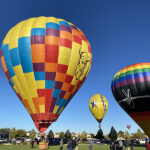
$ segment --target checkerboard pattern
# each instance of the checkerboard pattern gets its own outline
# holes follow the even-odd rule
[[[26,20],[19,23],[10,30],[3,41],[0,52],[1,56],[1,61],[4,72],[10,84],[27,110],[31,116],[37,128],[40,132],[44,132],[49,126],[52,122],[56,121],[59,116],[71,99],[81,86],[85,80],[87,76],[91,66],[92,60],[92,56],[90,44],[80,29],[77,28],[72,24],[62,19],[58,19],[53,17],[39,17]],[[77,80],[75,74],[78,67],[79,73],[79,79]],[[87,54],[87,56],[81,56],[80,53],[83,52]],[[87,57],[91,61],[86,61]],[[82,75],[80,72],[82,68]]]

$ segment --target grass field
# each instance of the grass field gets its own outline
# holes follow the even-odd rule
[[[0,145],[0,150],[32,150],[30,149],[34,150],[38,150],[38,146],[36,146],[33,148],[32,149],[30,145],[21,145],[23,146],[19,145]],[[94,145],[93,148],[93,150],[109,150],[109,146],[105,145]],[[79,146],[78,150],[87,150],[89,149],[89,145],[79,145]],[[49,150],[59,150],[59,146],[49,146]],[[135,150],[145,150],[145,148],[143,147],[135,147]],[[65,145],[63,149],[63,150],[67,150],[66,145]]]

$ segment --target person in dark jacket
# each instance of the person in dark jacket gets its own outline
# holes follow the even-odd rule
[[[75,150],[76,146],[76,143],[75,138],[74,136],[71,142],[71,150]]]
[[[31,148],[34,148],[34,140],[32,138],[31,143]]]
[[[110,146],[110,150],[115,150],[115,142],[113,141],[111,141]]]
[[[115,141],[115,147],[116,149],[114,150],[119,150],[119,145],[118,141]]]
[[[71,141],[70,138],[67,142],[67,150],[71,150]]]
[[[76,147],[75,150],[78,150],[78,146],[79,142],[77,137],[75,139],[76,143]]]
[[[127,137],[124,142],[125,148],[125,150],[129,150],[130,141],[129,141]]]
[[[134,150],[134,143],[132,139],[131,142],[131,150]]]

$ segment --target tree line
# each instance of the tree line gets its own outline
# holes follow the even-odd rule
[[[95,137],[95,138],[100,139],[114,140],[113,141],[117,140],[117,138],[121,138],[124,139],[128,138],[129,140],[136,139],[145,139],[147,138],[147,134],[146,136],[139,128],[136,133],[129,134],[128,130],[127,132],[126,130],[125,132],[120,130],[117,134],[117,132],[114,127],[111,127],[110,133],[109,134],[104,136],[103,133],[102,129],[99,129]]]
[[[127,131],[119,131],[118,134],[114,127],[111,127],[110,133],[106,135],[103,135],[103,133],[102,129],[99,129],[96,135],[92,134],[90,134],[91,136],[91,138],[102,139],[113,140],[117,140],[117,138],[121,138],[136,139],[145,139],[147,137],[139,128],[136,133],[129,134],[129,132]],[[11,138],[11,139],[15,138],[20,137],[24,138],[27,137],[26,131],[22,129],[18,129],[18,130],[15,128],[9,129],[11,128],[3,128],[1,129],[0,130],[0,136],[4,138]],[[81,133],[77,135],[73,132],[70,132],[70,130],[65,131],[67,132],[60,132],[55,134],[57,134],[59,138],[70,139],[74,136],[76,136],[80,139],[86,139],[88,134],[84,131]],[[28,131],[29,135],[29,136],[32,140],[36,135],[36,132],[33,128],[31,131]],[[51,129],[48,133],[47,137],[50,138],[54,138],[54,134],[52,130]]]

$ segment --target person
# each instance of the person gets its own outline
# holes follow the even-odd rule
[[[37,139],[37,145],[39,145],[39,139]]]
[[[63,150],[63,139],[61,139],[60,142],[60,150]]]
[[[145,139],[145,142],[146,150],[150,150],[150,148],[149,139],[147,139],[149,138]]]
[[[75,150],[78,150],[78,138],[76,136],[76,146]]]
[[[75,138],[74,136],[71,142],[71,150],[75,150],[76,146],[76,143]]]
[[[134,150],[134,143],[132,139],[131,142],[131,150]]]
[[[111,141],[110,146],[110,150],[115,150],[115,145],[114,141]]]
[[[93,140],[91,138],[89,146],[89,150],[92,150],[93,144]]]
[[[125,150],[129,150],[130,141],[129,141],[127,137],[124,142],[125,148]]]
[[[118,141],[115,141],[115,144],[116,150],[119,150],[119,145]]]
[[[71,150],[71,141],[70,138],[67,142],[67,150]]]
[[[119,150],[123,150],[123,143],[121,139],[120,139],[118,143]]]
[[[34,140],[32,138],[31,143],[31,148],[34,148]]]

